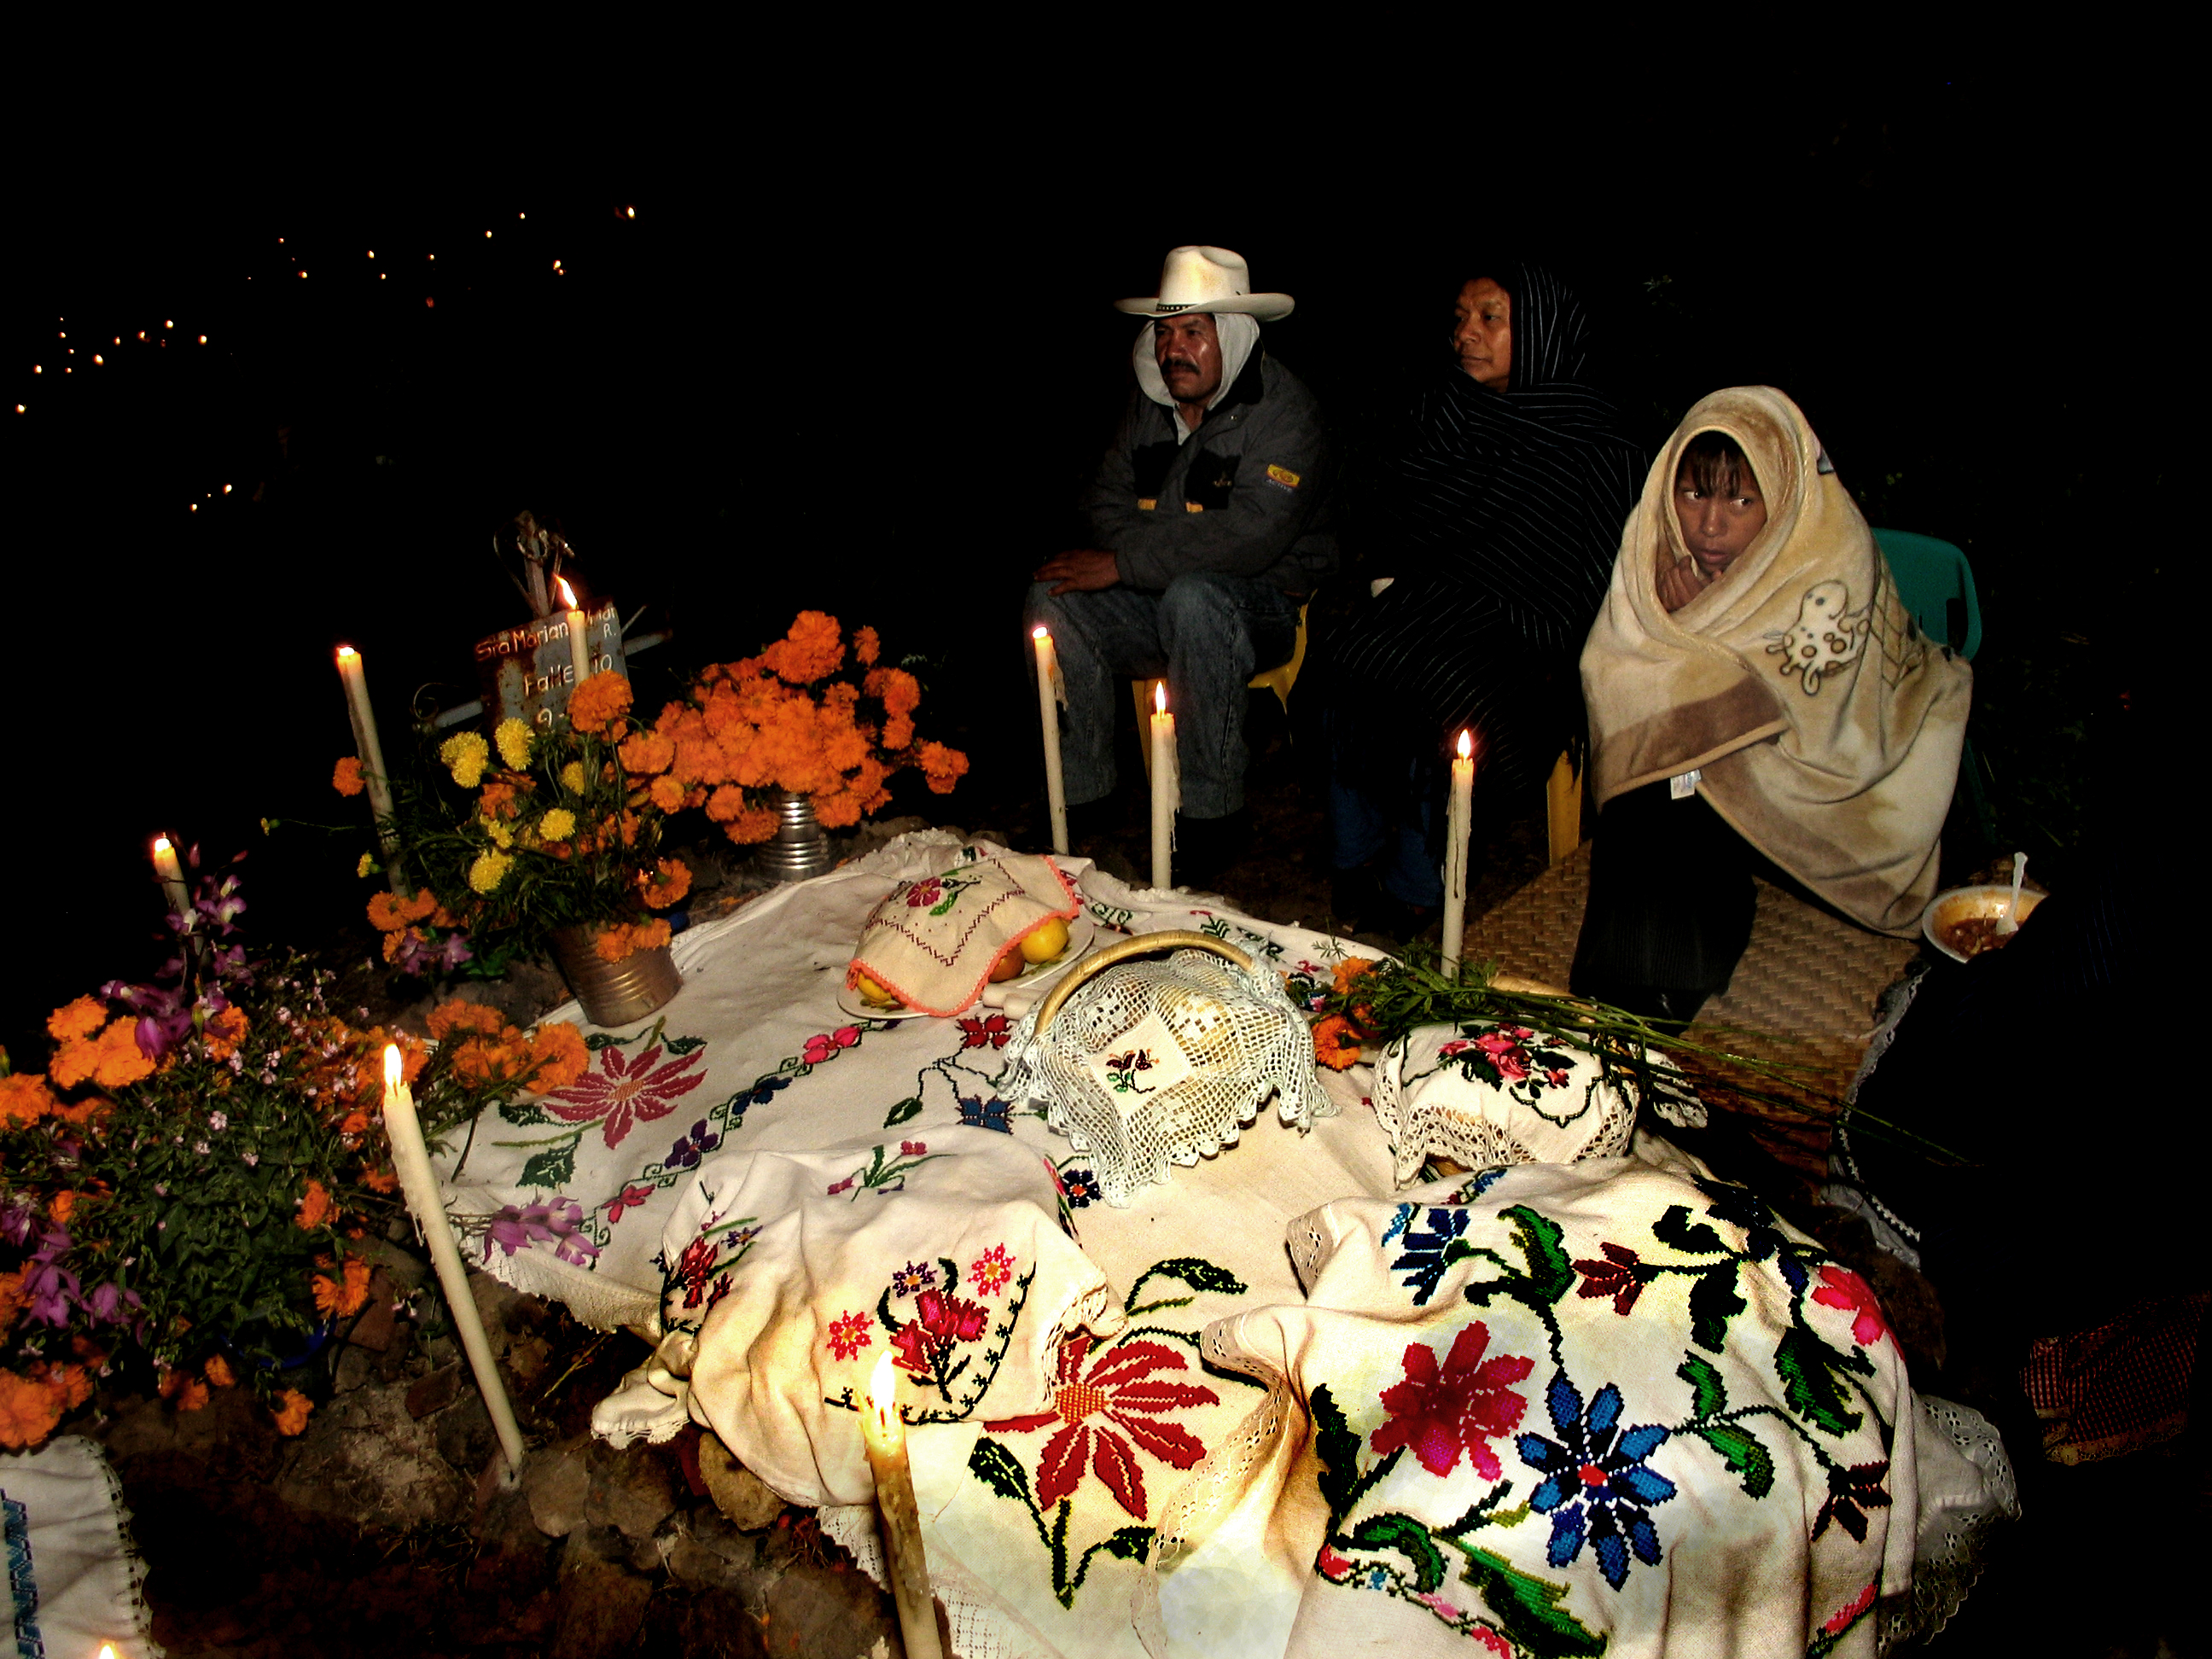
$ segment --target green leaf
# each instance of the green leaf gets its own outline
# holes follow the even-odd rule
[[[681,1055],[691,1053],[705,1046],[707,1039],[696,1036],[684,1036],[667,1040],[665,1046],[670,1054]]]
[[[1437,1536],[1454,1540],[1468,1532],[1487,1526],[1510,1527],[1526,1519],[1531,1511],[1526,1502],[1509,1510],[1498,1510],[1496,1507],[1512,1493],[1513,1483],[1508,1480],[1472,1505],[1458,1520],[1436,1531]]]
[[[1692,1339],[1697,1345],[1717,1353],[1724,1351],[1729,1320],[1747,1305],[1735,1289],[1736,1265],[1732,1261],[1698,1275],[1689,1295],[1688,1306],[1692,1319]]]
[[[1245,1283],[1226,1270],[1196,1257],[1166,1259],[1154,1264],[1138,1277],[1125,1301],[1125,1311],[1134,1313],[1139,1291],[1153,1277],[1173,1278],[1190,1285],[1194,1291],[1240,1295],[1249,1291]]]
[[[1713,1422],[1692,1426],[1687,1431],[1700,1437],[1719,1453],[1729,1470],[1741,1476],[1744,1492],[1753,1498],[1764,1498],[1773,1487],[1774,1467],[1771,1455],[1758,1438],[1740,1424]]]
[[[1143,1561],[1147,1559],[1155,1534],[1153,1528],[1139,1527],[1123,1527],[1085,1553],[1085,1565],[1091,1552],[1103,1548],[1110,1555],[1118,1559]]]
[[[1469,1560],[1461,1577],[1479,1588],[1487,1613],[1510,1643],[1539,1659],[1596,1659],[1606,1651],[1608,1638],[1590,1631],[1559,1604],[1567,1594],[1567,1587],[1524,1573],[1489,1551],[1457,1543]]]
[[[969,1471],[1000,1497],[1018,1502],[1033,1510],[1026,1472],[1007,1447],[988,1437],[980,1437],[973,1449],[969,1461]]]
[[[1693,1393],[1692,1416],[1702,1419],[1713,1416],[1724,1410],[1728,1405],[1726,1389],[1717,1369],[1709,1362],[1693,1354],[1686,1354],[1685,1360],[1675,1374],[1692,1387]]]
[[[611,1047],[621,1047],[625,1040],[609,1033],[595,1032],[586,1036],[585,1039],[587,1048],[594,1052]]]
[[[1425,1593],[1434,1592],[1443,1582],[1446,1566],[1425,1526],[1409,1516],[1395,1513],[1382,1513],[1365,1518],[1350,1534],[1351,1542],[1364,1548],[1392,1550],[1406,1557],[1413,1565],[1416,1589]]]
[[[1316,1428],[1316,1451],[1323,1466],[1318,1482],[1320,1492],[1329,1509],[1329,1525],[1333,1529],[1356,1500],[1360,1437],[1351,1431],[1342,1411],[1336,1406],[1328,1383],[1316,1386],[1309,1404]]]
[[[524,1127],[552,1123],[554,1120],[533,1103],[518,1100],[502,1101],[497,1109],[499,1115],[509,1123]]]
[[[1528,1260],[1530,1288],[1540,1301],[1547,1304],[1558,1303],[1573,1285],[1577,1274],[1562,1245],[1563,1232],[1559,1225],[1526,1206],[1516,1205],[1501,1212],[1517,1224],[1513,1239]]]
[[[1654,1237],[1685,1253],[1693,1255],[1725,1254],[1725,1245],[1713,1228],[1702,1224],[1690,1224],[1688,1206],[1676,1204],[1668,1208],[1651,1229]]]
[[[1806,1328],[1798,1324],[1785,1332],[1777,1347],[1776,1367],[1784,1382],[1784,1398],[1790,1407],[1834,1436],[1841,1436],[1856,1428],[1862,1420],[1861,1414],[1851,1409],[1834,1371],[1848,1366],[1848,1359]]]
[[[888,1128],[902,1124],[920,1115],[922,1109],[922,1101],[918,1096],[903,1100],[895,1105],[884,1121],[883,1127]]]
[[[525,1164],[518,1179],[518,1186],[556,1191],[573,1178],[578,1140],[571,1140],[533,1156]]]

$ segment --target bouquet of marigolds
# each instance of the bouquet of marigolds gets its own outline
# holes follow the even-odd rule
[[[373,1267],[402,1206],[380,1111],[384,1047],[395,1042],[433,1141],[492,1103],[572,1085],[589,1063],[580,1031],[560,1023],[523,1034],[483,1006],[450,1003],[431,1016],[435,1047],[349,1018],[327,1003],[328,976],[296,957],[249,958],[240,946],[220,946],[242,906],[234,876],[203,884],[177,957],[149,985],[109,984],[55,1011],[46,1024],[54,1048],[43,1072],[0,1070],[0,1446],[35,1445],[117,1365],[135,1353],[152,1360],[162,1393],[191,1411],[216,1388],[248,1387],[269,1404],[287,1434],[304,1427],[312,1401],[287,1366],[365,1307]]]

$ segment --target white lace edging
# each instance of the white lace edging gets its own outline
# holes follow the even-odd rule
[[[143,1596],[143,1583],[149,1569],[135,1542],[132,1514],[126,1503],[119,1480],[109,1460],[104,1445],[86,1438],[84,1442],[90,1460],[103,1478],[116,1524],[118,1546],[125,1571],[127,1600],[135,1625],[136,1639],[149,1659],[165,1659],[167,1650],[154,1640],[151,1632],[151,1613]]]
[[[1878,1609],[1877,1647],[1883,1654],[1909,1638],[1926,1641],[1940,1633],[1962,1606],[1984,1571],[1989,1538],[2000,1524],[2019,1519],[2021,1510],[2015,1475],[1996,1429],[1972,1407],[1923,1395],[1918,1398],[1922,1413],[1982,1475],[1988,1502],[1975,1506],[1947,1506],[1923,1515],[1916,1540],[1914,1568],[1909,1594],[1886,1598]]]

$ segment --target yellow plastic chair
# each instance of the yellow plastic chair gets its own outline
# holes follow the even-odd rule
[[[1571,854],[1580,843],[1581,774],[1572,766],[1568,753],[1562,751],[1547,782],[1547,803],[1548,862],[1556,866]]]
[[[1307,647],[1307,605],[1300,605],[1293,653],[1285,663],[1253,676],[1247,690],[1263,689],[1274,692],[1287,714],[1289,696],[1302,666]],[[1161,677],[1138,678],[1132,681],[1132,690],[1137,714],[1140,744],[1148,778],[1152,763],[1147,720],[1153,711],[1155,690],[1162,682]]]

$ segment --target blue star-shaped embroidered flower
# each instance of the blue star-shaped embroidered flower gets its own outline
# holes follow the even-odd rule
[[[975,1127],[1011,1133],[1011,1125],[1008,1120],[1009,1103],[995,1097],[986,1098],[956,1096],[960,1122],[963,1127]]]
[[[1407,1230],[1403,1235],[1407,1252],[1392,1263],[1393,1270],[1413,1269],[1404,1285],[1418,1291],[1413,1299],[1415,1306],[1425,1305],[1433,1294],[1448,1265],[1466,1256],[1470,1248],[1462,1244],[1456,1252],[1449,1248],[1467,1231],[1469,1212],[1462,1209],[1431,1208],[1427,1211],[1428,1231]]]
[[[1602,1575],[1615,1590],[1624,1586],[1630,1570],[1629,1552],[1650,1566],[1662,1560],[1658,1537],[1646,1508],[1676,1496],[1675,1484],[1647,1467],[1644,1460],[1668,1437],[1668,1429],[1654,1424],[1619,1430],[1623,1399],[1618,1388],[1608,1382],[1584,1410],[1581,1395],[1561,1371],[1547,1390],[1547,1407],[1559,1441],[1524,1433],[1516,1442],[1522,1460],[1545,1477],[1528,1499],[1533,1510],[1553,1516],[1547,1559],[1555,1568],[1571,1565],[1588,1541],[1593,1545]]]
[[[1061,1179],[1069,1206],[1073,1208],[1085,1207],[1100,1200],[1103,1194],[1094,1173],[1090,1169],[1074,1169],[1062,1172]]]

